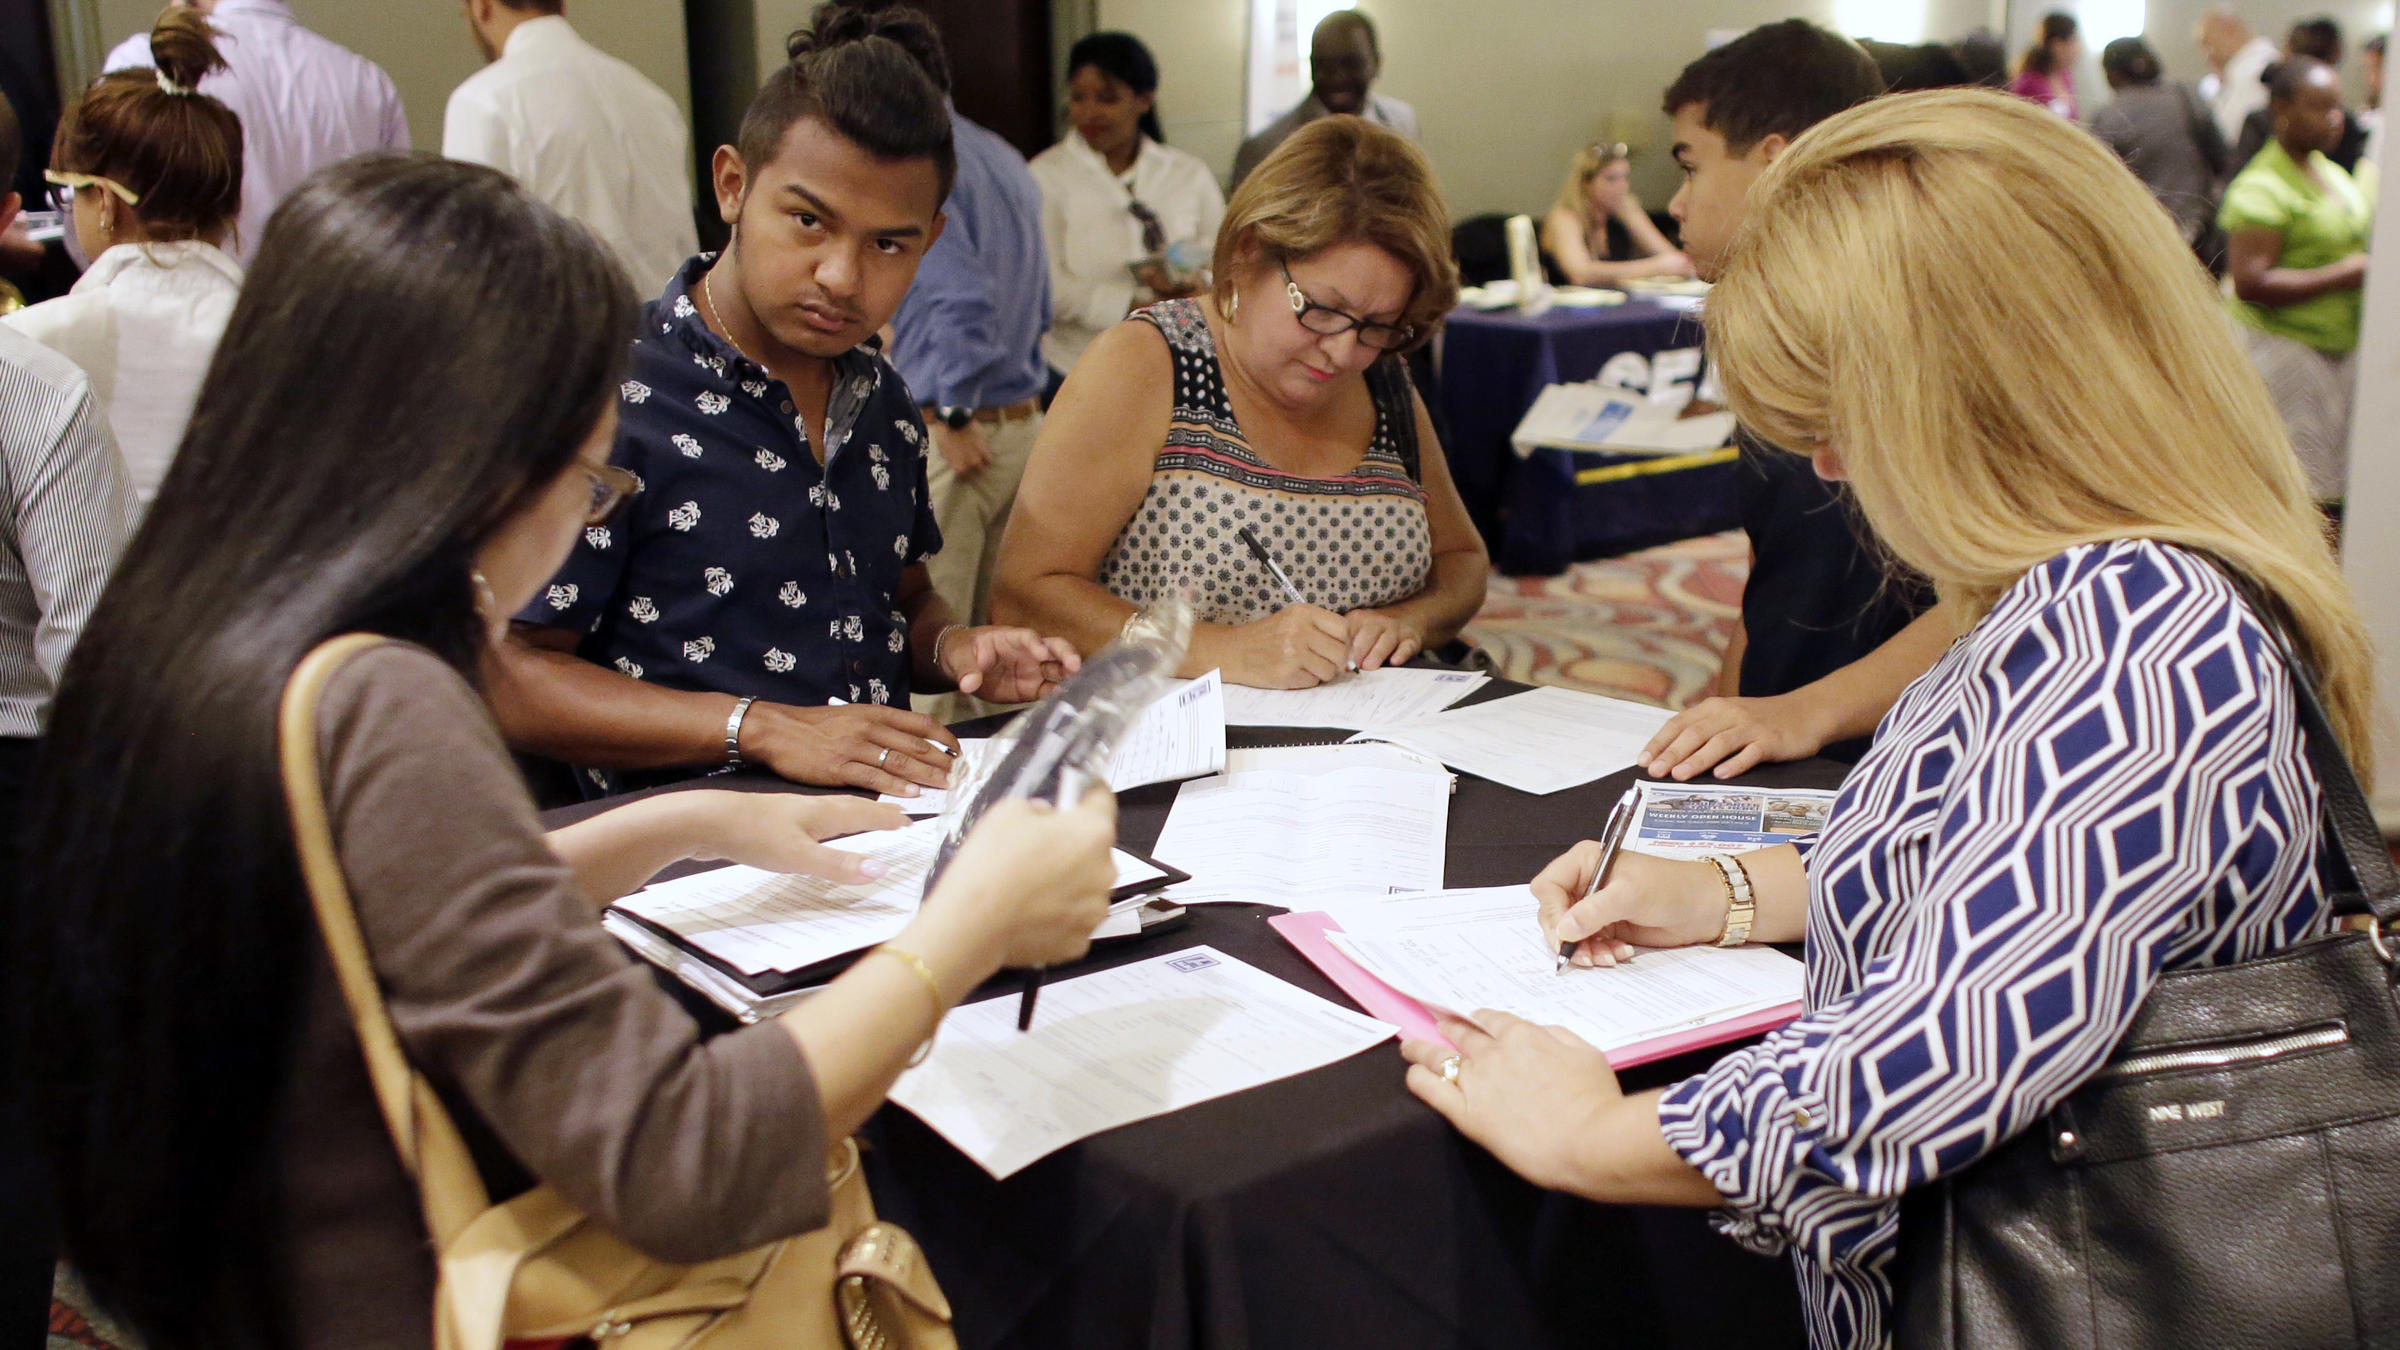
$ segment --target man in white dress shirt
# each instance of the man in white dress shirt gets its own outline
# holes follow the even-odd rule
[[[1313,31],[1310,52],[1312,93],[1297,106],[1242,143],[1235,160],[1230,183],[1237,189],[1245,177],[1289,136],[1308,123],[1326,115],[1355,114],[1389,128],[1413,141],[1418,138],[1417,119],[1409,104],[1373,92],[1372,87],[1380,72],[1379,42],[1372,21],[1356,11],[1344,10],[1329,14]]]
[[[2269,97],[2262,81],[2265,69],[2282,55],[2274,43],[2257,35],[2229,5],[2219,5],[2206,12],[2200,21],[2198,39],[2212,71],[2199,84],[2200,96],[2211,105],[2213,115],[2229,147],[2239,140],[2243,123],[2251,113],[2265,107]]]
[[[584,42],[564,17],[564,0],[465,0],[466,19],[489,65],[458,86],[446,108],[443,151],[447,157],[498,167],[559,212],[586,225],[619,257],[638,295],[653,296],[697,250],[689,130],[673,99],[629,64]]]
[[[246,267],[254,256],[272,211],[297,184],[317,168],[368,151],[409,149],[410,140],[401,99],[390,77],[381,67],[300,25],[286,0],[175,0],[208,14],[228,67],[205,78],[200,87],[240,115],[244,130],[243,204],[232,251]],[[107,56],[104,72],[152,66],[146,31],[126,40]]]

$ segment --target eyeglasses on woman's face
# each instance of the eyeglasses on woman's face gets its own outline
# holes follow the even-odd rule
[[[641,486],[640,480],[631,472],[613,464],[595,465],[586,462],[579,464],[591,479],[591,492],[586,514],[586,524],[595,526],[609,523]]]
[[[1286,262],[1279,260],[1278,265],[1286,285],[1286,293],[1294,314],[1302,328],[1322,336],[1334,336],[1355,331],[1361,344],[1382,351],[1393,351],[1407,346],[1415,337],[1414,326],[1406,324],[1394,324],[1368,320],[1311,300],[1292,278]]]

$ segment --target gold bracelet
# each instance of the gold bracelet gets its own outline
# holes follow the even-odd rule
[[[884,954],[902,962],[914,971],[925,985],[934,1005],[934,1017],[932,1029],[907,1063],[909,1068],[917,1066],[929,1055],[948,1007],[948,1001],[935,974],[927,963],[916,954],[889,944],[882,944],[868,950],[867,955]]]

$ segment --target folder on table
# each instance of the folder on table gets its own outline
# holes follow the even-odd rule
[[[860,848],[894,870],[883,880],[848,887],[739,867],[724,868],[654,884],[611,905],[602,915],[603,927],[641,958],[667,971],[739,1019],[750,1023],[778,1014],[845,970],[868,949],[898,933],[913,915],[923,890],[937,821],[920,821],[905,829],[852,837],[843,847]],[[1120,848],[1116,853],[1120,885],[1112,892],[1112,921],[1100,933],[1128,936],[1182,916],[1180,907],[1155,898],[1155,893],[1189,878],[1188,873]]]
[[[1759,986],[1761,996],[1714,1008],[1695,1005],[1694,1016],[1608,1044],[1587,1034],[1619,1070],[1770,1031],[1798,1017],[1803,1009],[1798,994],[1798,963],[1764,948],[1726,952],[1775,973]],[[1401,1028],[1405,1035],[1448,1044],[1438,1027],[1435,1009],[1375,975],[1335,944],[1343,926],[1336,917],[1323,913],[1293,913],[1269,918],[1270,925],[1369,1014]],[[1582,993],[1604,989],[1615,971],[1578,969],[1551,978],[1580,981]],[[1703,960],[1716,949],[1684,949],[1676,953],[1642,953],[1627,970],[1635,969],[1643,959],[1672,956],[1684,961]],[[1521,1006],[1510,1011],[1539,1020],[1570,1023],[1575,1019]],[[1780,957],[1791,969],[1784,973],[1762,957]],[[1790,997],[1781,996],[1788,979]]]

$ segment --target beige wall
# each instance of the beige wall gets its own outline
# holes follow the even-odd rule
[[[380,64],[395,81],[409,117],[412,140],[418,148],[439,150],[443,109],[453,88],[482,65],[457,0],[291,0],[295,15],[312,29]],[[671,0],[570,0],[566,14],[586,39],[629,62],[674,97],[688,119],[690,103],[682,4]],[[148,27],[162,7],[157,0],[96,0],[105,50]]]

